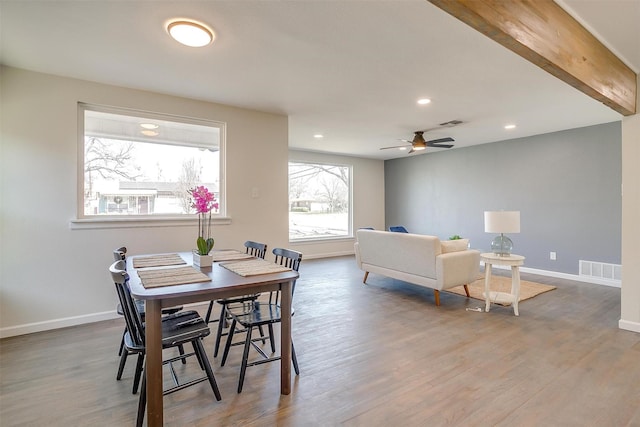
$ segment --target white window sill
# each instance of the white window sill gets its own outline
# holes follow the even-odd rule
[[[96,218],[72,219],[69,224],[70,230],[94,229],[114,229],[137,228],[166,227],[191,227],[198,224],[198,217],[185,218],[169,217],[142,217],[138,218],[132,217],[121,218],[115,217],[100,217]],[[231,218],[227,217],[221,217],[219,218],[212,218],[212,226],[231,224]]]

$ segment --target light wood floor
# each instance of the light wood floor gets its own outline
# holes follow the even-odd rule
[[[204,340],[223,398],[217,403],[206,382],[164,398],[166,426],[604,426],[640,426],[640,334],[619,330],[620,289],[524,274],[523,279],[555,284],[558,289],[520,303],[520,317],[514,317],[511,308],[494,307],[489,314],[464,309],[482,306],[482,302],[442,292],[440,308],[433,305],[433,291],[372,274],[366,286],[352,256],[331,259],[303,261],[294,299],[293,336],[301,369],[290,396],[279,396],[279,365],[274,363],[249,368],[242,394],[236,394],[240,348],[233,348],[230,361],[223,368],[213,356],[213,336]],[[123,380],[116,382],[117,350],[124,323],[121,319],[0,340],[0,426],[133,426],[138,396],[131,393],[134,360],[129,360]],[[190,362],[185,373],[199,372],[196,362]]]

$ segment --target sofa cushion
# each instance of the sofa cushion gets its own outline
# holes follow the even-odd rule
[[[441,241],[441,249],[442,253],[447,253],[460,251],[467,250],[468,248],[469,239],[458,239],[456,240]]]

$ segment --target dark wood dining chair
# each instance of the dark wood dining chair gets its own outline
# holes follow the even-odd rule
[[[123,246],[113,250],[113,255],[114,261],[126,261],[127,248]],[[144,301],[138,300],[134,300],[136,308],[144,323],[145,317],[145,306]],[[162,315],[170,315],[182,310],[182,306],[166,307],[162,309]],[[125,326],[119,348],[118,356],[122,356],[124,348],[124,338],[127,330]],[[121,378],[122,372],[128,354],[126,354],[120,367],[117,376],[118,381]],[[117,303],[116,310],[117,314],[123,316],[124,312],[121,303]],[[134,393],[137,391],[134,387]]]
[[[203,345],[202,340],[210,334],[210,329],[196,311],[184,311],[162,318],[162,349],[179,348],[180,355],[163,360],[163,365],[169,365],[169,370],[174,383],[172,387],[163,390],[163,395],[169,394],[204,381],[208,380],[217,401],[222,399],[207,355]],[[129,278],[124,260],[113,262],[109,269],[113,281],[122,307],[127,329],[125,336],[125,352],[138,355],[138,361],[136,369],[136,383],[142,375],[142,388],[140,393],[136,426],[142,426],[146,404],[146,381],[144,367],[144,360],[146,355],[144,323],[137,309],[129,288]],[[173,362],[184,361],[194,355],[205,375],[185,382],[180,382],[173,366]],[[182,345],[191,343],[194,352],[186,353],[182,352]]]
[[[232,321],[224,350],[221,366],[225,365],[231,346],[238,345],[244,345],[240,374],[237,392],[241,393],[247,367],[280,360],[280,356],[268,356],[263,349],[256,344],[259,340],[265,342],[264,337],[252,337],[253,329],[268,326],[270,346],[272,354],[276,352],[273,325],[281,322],[280,297],[280,290],[270,292],[268,302],[255,301],[251,311],[234,311],[231,307],[229,311]],[[297,272],[302,260],[302,253],[284,248],[274,248],[275,263],[288,267]],[[300,374],[294,346],[292,340],[292,361],[296,375]],[[249,362],[249,351],[252,346],[262,358]],[[233,343],[234,334],[240,332],[246,333],[244,341]],[[295,290],[295,281],[292,286],[292,297]],[[293,306],[291,312],[292,317],[294,313]]]
[[[227,313],[230,307],[250,309],[252,304],[261,295],[258,293],[211,301],[204,320],[208,323],[212,322],[211,315],[214,303],[215,302],[221,306],[219,318],[217,319],[218,323],[214,348],[214,357],[217,357],[222,337],[229,333],[223,331],[228,325],[228,321],[230,317]],[[253,241],[247,241],[244,243],[245,249],[245,253],[261,259],[265,258],[267,248],[266,244]],[[260,329],[261,336],[264,336],[264,331]]]

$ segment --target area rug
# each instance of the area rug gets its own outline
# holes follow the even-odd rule
[[[519,301],[527,300],[543,293],[556,289],[555,286],[528,281],[520,280],[520,296]],[[492,275],[490,289],[493,292],[500,292],[511,293],[511,277],[496,276]],[[483,295],[484,289],[484,277],[468,285],[470,296],[472,298],[484,301],[485,299]],[[460,295],[466,296],[463,286],[459,286],[445,290]],[[509,305],[509,303],[497,303],[501,305]]]

